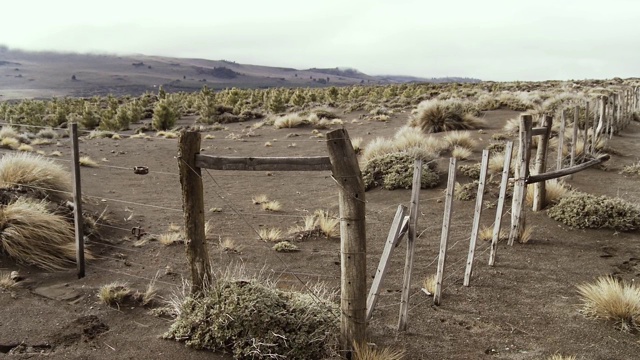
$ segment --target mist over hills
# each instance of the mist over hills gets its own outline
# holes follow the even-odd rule
[[[5,46],[0,46],[0,100],[20,98],[34,98],[58,96],[75,96],[82,97],[111,94],[120,95],[137,95],[146,91],[154,91],[161,85],[168,91],[197,91],[205,85],[213,89],[221,89],[233,87],[244,88],[342,86],[358,84],[367,85],[412,82],[478,82],[478,79],[458,78],[425,78],[395,75],[372,76],[351,68],[320,68],[300,69],[244,64],[240,64],[233,61],[163,57],[163,56],[61,53],[55,52],[35,52],[9,49]]]

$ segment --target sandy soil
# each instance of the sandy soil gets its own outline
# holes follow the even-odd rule
[[[630,281],[640,277],[640,244],[637,233],[617,233],[607,230],[573,230],[548,218],[545,213],[527,213],[528,221],[536,227],[533,238],[528,244],[499,245],[496,267],[487,267],[487,244],[480,243],[471,287],[461,286],[475,202],[455,201],[442,304],[437,307],[420,290],[422,279],[434,273],[443,211],[443,186],[422,192],[418,230],[420,234],[415,259],[408,332],[396,332],[405,248],[404,242],[396,249],[377,309],[369,326],[370,342],[408,349],[409,359],[543,359],[555,353],[574,355],[579,359],[636,359],[640,351],[639,335],[616,331],[611,323],[585,319],[579,312],[576,285],[606,274],[616,274]],[[151,315],[143,307],[113,309],[96,301],[97,288],[115,280],[128,282],[132,287],[141,289],[158,273],[161,297],[168,298],[180,288],[182,276],[187,276],[186,259],[182,245],[165,247],[154,241],[136,248],[129,229],[140,225],[150,234],[164,233],[169,224],[182,222],[180,191],[176,160],[177,140],[153,139],[85,140],[80,150],[103,164],[98,168],[83,168],[83,189],[90,209],[100,212],[106,207],[114,228],[103,228],[105,239],[88,244],[98,259],[88,263],[87,277],[77,280],[73,272],[47,274],[0,257],[0,268],[4,271],[19,270],[27,279],[11,291],[0,291],[0,358],[30,358],[43,353],[62,359],[205,359],[227,359],[222,355],[190,350],[180,343],[159,339],[171,322]],[[240,263],[253,272],[262,270],[279,279],[282,287],[302,288],[296,276],[305,281],[323,281],[336,290],[339,286],[339,240],[316,239],[300,243],[301,252],[280,255],[258,239],[255,231],[262,227],[290,228],[304,215],[317,209],[337,210],[337,190],[329,173],[210,172],[203,172],[206,208],[221,208],[222,212],[206,212],[214,230],[209,243],[212,262],[217,269]],[[277,130],[266,126],[247,136],[249,124],[229,124],[227,130],[212,133],[217,138],[203,140],[203,153],[224,155],[283,156],[323,155],[327,152],[323,141],[312,136],[310,128]],[[624,166],[638,161],[640,125],[634,123],[620,136],[616,136],[609,145],[620,152],[603,168],[592,168],[577,175],[568,183],[582,191],[620,197],[640,203],[638,179],[617,174]],[[397,205],[409,203],[410,190],[374,190],[367,193],[368,273],[373,276]],[[365,142],[379,136],[391,136],[405,121],[408,114],[396,114],[387,122],[350,122],[361,114],[345,115],[345,125],[352,137],[363,137]],[[495,111],[486,114],[490,125],[485,133],[473,133],[481,143],[469,164],[479,161],[479,151],[515,112]],[[265,194],[283,204],[283,212],[266,213],[251,202],[252,195]],[[240,254],[225,253],[218,248],[218,239],[230,238],[243,247]],[[70,158],[68,144],[58,147],[52,144],[38,149],[63,151],[64,159]],[[151,172],[146,176],[134,175],[132,166],[147,165]],[[482,225],[492,225],[495,210],[484,210]],[[244,141],[228,139],[231,134],[245,136]],[[495,190],[485,199],[496,202]],[[11,350],[17,355],[4,355]]]

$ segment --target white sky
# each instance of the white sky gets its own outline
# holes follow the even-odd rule
[[[142,0],[15,0],[0,4],[0,43],[18,49],[157,55],[219,59],[255,64],[299,68],[349,66],[369,74],[398,74],[428,77],[459,76],[476,77],[485,80],[531,80],[627,77],[638,76],[636,63],[640,58],[640,1],[636,0],[452,0],[209,0]]]

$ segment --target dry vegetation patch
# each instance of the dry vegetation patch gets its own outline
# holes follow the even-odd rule
[[[582,302],[582,311],[586,316],[599,319],[614,321],[617,327],[625,331],[630,331],[638,329],[640,325],[640,288],[634,284],[623,283],[623,282],[608,276],[597,279],[595,283],[578,285],[578,289]]]
[[[179,304],[179,315],[163,338],[183,341],[190,347],[215,351],[230,351],[235,359],[272,359],[276,358],[299,359],[322,359],[334,355],[337,343],[339,316],[338,308],[325,293],[318,291],[314,294],[280,290],[268,281],[243,277],[239,278],[219,278],[202,296],[185,298]]]
[[[548,210],[548,215],[553,219],[575,228],[608,228],[620,231],[632,231],[640,228],[640,208],[619,198],[612,198],[579,192],[574,191],[564,197],[554,206]]]
[[[401,360],[405,358],[405,351],[400,349],[382,348],[375,347],[364,342],[362,343],[354,343],[353,350],[353,360]]]
[[[415,114],[409,119],[408,126],[415,127],[420,129],[426,133],[433,133],[456,130],[462,130],[479,129],[486,125],[484,121],[476,116],[481,112],[470,102],[459,100],[428,100],[419,104]]]

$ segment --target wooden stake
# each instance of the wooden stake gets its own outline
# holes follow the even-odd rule
[[[407,327],[408,309],[408,304],[411,286],[413,259],[415,248],[417,221],[419,210],[419,201],[421,185],[422,168],[423,166],[422,160],[416,160],[414,164],[414,168],[411,200],[409,212],[409,224],[407,238],[407,245],[403,284],[400,307],[398,327],[398,331],[406,331]]]
[[[526,180],[529,175],[529,170],[531,139],[531,132],[533,120],[532,115],[524,114],[520,116],[520,132],[519,136],[520,140],[519,149],[519,167],[514,188],[512,204],[512,218],[510,231],[508,245],[512,246],[515,240],[520,238],[525,219],[524,210],[526,190]]]
[[[493,234],[490,253],[489,262],[488,261],[489,266],[494,266],[498,241],[500,234],[502,221],[503,211],[506,195],[511,164],[511,159],[513,147],[513,142],[509,141],[506,145],[505,154],[500,190],[496,212],[496,216],[494,224]]]
[[[348,133],[345,129],[339,129],[326,133],[329,155],[333,170],[333,176],[338,185],[339,193],[341,248],[341,347],[347,356],[351,353],[354,342],[362,343],[365,339],[366,327],[366,302],[367,298],[366,275],[366,256],[365,189],[356,154],[351,143]]]
[[[577,105],[574,109],[574,114],[573,125],[574,123],[572,134],[572,141],[570,163],[570,167],[574,166],[576,161],[577,153],[576,155],[577,149],[578,134],[579,112],[579,108]],[[586,141],[583,145],[583,153],[586,145]],[[556,170],[561,170],[560,168]],[[564,111],[563,114],[564,117]]]
[[[548,144],[553,121],[552,117],[548,115],[544,115],[542,121],[543,125],[546,129],[546,133],[542,135],[538,142],[538,145],[536,155],[536,174],[544,174],[546,171],[546,162],[548,150]],[[541,182],[534,185],[533,207],[533,211],[541,211],[546,205],[546,186],[545,182]]]
[[[483,204],[483,197],[487,174],[489,155],[489,151],[485,149],[482,154],[481,169],[474,213],[474,218],[473,222],[468,255],[463,284],[463,286],[469,286],[470,278],[472,274],[475,250],[478,236],[479,227]]]
[[[437,271],[436,286],[434,297],[434,305],[440,305],[441,301],[441,296],[446,259],[447,245],[450,232],[450,225],[452,212],[453,196],[455,187],[456,171],[457,166],[455,157],[450,159],[448,179],[445,202],[445,207],[443,221]]]
[[[590,123],[590,104],[587,100],[585,107],[585,111],[584,132],[584,137],[583,152],[583,156],[587,154],[589,145],[588,131]]]
[[[195,295],[201,294],[206,287],[212,283],[211,271],[205,237],[204,194],[200,168],[195,166],[195,159],[200,150],[201,136],[199,132],[182,132],[179,139],[178,162],[183,203],[186,252],[189,265],[192,283],[191,292]]]
[[[567,112],[565,108],[562,112],[560,127],[558,137],[557,156],[556,169],[561,169],[563,165],[563,161],[564,157],[563,154],[564,142],[564,138],[566,122],[566,114]],[[574,128],[578,125],[574,123]]]
[[[593,121],[591,140],[590,143],[589,152],[585,152],[585,154],[594,154],[598,136],[598,130],[597,132],[598,123],[599,117],[598,119],[598,114],[597,109],[599,109],[601,115],[604,104],[603,106],[603,101],[602,97],[598,97],[597,99],[596,112],[594,112]]]
[[[369,321],[371,317],[378,300],[380,287],[388,269],[390,258],[397,244],[404,233],[402,232],[408,221],[406,218],[407,207],[403,205],[399,205],[390,229],[380,261],[373,281],[369,293],[367,301],[367,307],[366,320]]]
[[[79,148],[77,123],[71,123],[72,156],[73,178],[73,190],[74,212],[75,239],[76,251],[77,275],[79,279],[85,277],[85,265],[84,242],[83,226],[84,224],[82,212],[81,178],[81,174],[79,160]]]

